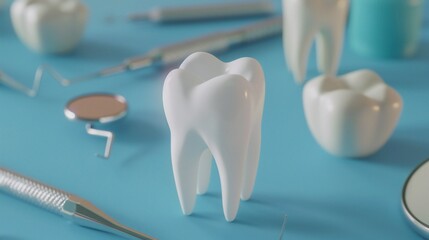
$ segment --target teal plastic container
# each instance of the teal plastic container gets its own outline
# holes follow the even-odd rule
[[[349,31],[348,36],[351,48],[361,55],[376,58],[390,58],[411,57],[417,50],[419,45],[421,29],[423,17],[423,0],[351,0]]]

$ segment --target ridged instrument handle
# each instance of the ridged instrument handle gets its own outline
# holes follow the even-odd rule
[[[89,202],[83,199],[73,195],[28,178],[0,167],[0,191],[4,192],[48,210],[54,213],[67,217],[75,223],[87,227],[128,237],[144,240],[155,240],[155,238],[127,227],[114,220]]]
[[[0,168],[0,190],[15,196],[16,197],[51,211],[52,212],[62,215],[62,211],[64,203],[69,199],[70,195],[62,191],[46,185],[34,180],[25,177],[2,168]]]

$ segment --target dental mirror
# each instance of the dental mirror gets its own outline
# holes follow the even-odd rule
[[[424,238],[429,239],[429,159],[418,166],[410,175],[406,181],[403,189],[402,196],[402,206],[406,216],[409,221],[415,230],[421,234]]]
[[[77,97],[69,101],[66,106],[64,112],[66,117],[70,120],[77,120],[86,122],[86,130],[88,134],[96,136],[106,137],[107,139],[105,150],[103,155],[99,154],[97,156],[104,158],[109,158],[112,144],[115,135],[110,131],[95,129],[93,124],[98,123],[104,124],[112,122],[120,119],[126,115],[128,106],[125,98],[119,95],[109,94],[90,94]]]

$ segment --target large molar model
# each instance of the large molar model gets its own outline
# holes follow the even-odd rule
[[[240,199],[246,200],[250,198],[254,186],[259,160],[261,136],[261,124],[265,93],[265,81],[263,71],[259,63],[251,58],[243,58],[227,63],[222,62],[210,54],[199,52],[191,55],[176,69],[169,73],[165,81],[163,91],[163,103],[166,116],[171,132],[171,153],[174,176],[179,199],[184,214],[188,215],[192,213],[195,203],[197,193],[205,193],[209,182],[212,154],[218,167],[221,183],[224,214],[227,221],[234,221],[239,207]]]

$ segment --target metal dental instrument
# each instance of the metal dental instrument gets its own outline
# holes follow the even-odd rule
[[[67,79],[63,77],[51,67],[47,65],[43,65],[38,68],[35,74],[33,87],[31,88],[25,86],[4,73],[0,72],[0,83],[4,83],[12,88],[30,96],[36,96],[38,92],[41,80],[45,72],[49,73],[53,78],[63,86],[68,86],[75,83],[83,82],[124,72],[136,70],[150,67],[154,65],[167,65],[182,60],[192,53],[199,51],[216,52],[230,48],[239,45],[248,43],[270,37],[280,35],[282,31],[282,17],[278,16],[264,20],[258,22],[235,30],[219,32],[163,47],[154,49],[143,55],[126,59],[120,64],[86,75],[71,79]]]
[[[0,168],[0,191],[4,192],[43,208],[57,214],[65,217],[82,226],[116,234],[117,235],[125,237],[133,237],[133,239],[154,240],[155,238],[149,236],[122,225],[108,216],[89,202],[76,196],[43,184],[2,168]]]
[[[93,128],[94,123],[109,123],[118,120],[126,115],[127,111],[127,103],[125,98],[119,95],[105,94],[90,94],[75,98],[68,102],[64,111],[66,117],[70,120],[78,120],[86,122],[86,130],[88,134],[107,138],[104,154],[97,154],[98,157],[109,158],[114,137],[113,132]]]
[[[252,1],[254,2],[231,3],[215,4],[192,6],[155,8],[143,13],[137,13],[129,15],[129,20],[146,20],[163,23],[170,22],[190,21],[197,20],[206,20],[217,19],[234,18],[250,16],[260,16],[272,14],[274,13],[274,8],[271,1]]]
[[[219,32],[172,45],[155,49],[144,55],[131,58],[125,59],[122,64],[107,68],[91,74],[86,77],[81,77],[79,81],[85,81],[95,78],[109,76],[115,74],[149,67],[155,65],[164,65],[173,63],[182,60],[192,53],[200,51],[215,52],[228,49],[228,48],[243,44],[282,34],[282,17],[278,16],[264,20],[258,22],[235,30],[229,31]]]
[[[73,83],[85,81],[92,78],[96,78],[99,76],[94,74],[90,75],[68,79],[64,77],[57,71],[52,67],[48,65],[43,64],[36,69],[33,82],[33,86],[31,88],[24,85],[5,73],[0,70],[0,82],[9,87],[13,89],[23,93],[31,97],[35,97],[39,90],[41,81],[44,75],[48,74],[56,81],[61,85],[65,87]]]
[[[25,94],[31,97],[33,97],[37,95],[40,85],[42,79],[45,72],[49,73],[53,78],[63,86],[69,86],[72,82],[77,81],[81,81],[81,79],[77,78],[73,80],[69,80],[63,77],[56,71],[48,65],[40,65],[36,70],[32,87],[30,88],[17,81],[13,78],[0,70],[0,82],[9,87]]]

